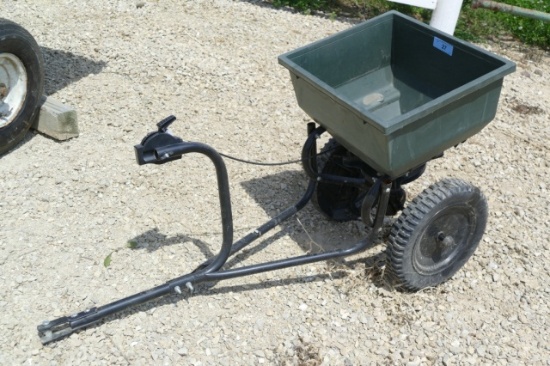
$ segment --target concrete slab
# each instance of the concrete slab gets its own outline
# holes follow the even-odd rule
[[[75,109],[49,97],[44,96],[43,101],[38,114],[32,127],[34,129],[41,133],[58,140],[67,140],[78,136],[79,132],[77,120],[77,114]]]

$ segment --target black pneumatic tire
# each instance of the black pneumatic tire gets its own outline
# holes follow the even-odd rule
[[[14,22],[0,18],[0,155],[6,152],[16,145],[24,136],[30,127],[38,110],[44,87],[44,62],[40,48],[30,33]],[[18,78],[13,75],[24,75]]]
[[[416,291],[426,287],[435,286],[449,279],[462,267],[475,251],[484,233],[488,214],[488,208],[486,198],[478,188],[464,181],[457,179],[445,179],[428,187],[407,206],[392,228],[387,252],[387,272],[395,287],[411,291]]]

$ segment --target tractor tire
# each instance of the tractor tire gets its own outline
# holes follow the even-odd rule
[[[6,153],[21,141],[31,126],[38,111],[44,87],[44,65],[43,56],[40,48],[30,33],[14,22],[0,18],[0,155]]]

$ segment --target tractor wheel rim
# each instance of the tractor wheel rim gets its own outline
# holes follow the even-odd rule
[[[23,63],[17,56],[9,53],[0,53],[0,128],[7,126],[14,121],[22,109],[27,95],[27,73]]]

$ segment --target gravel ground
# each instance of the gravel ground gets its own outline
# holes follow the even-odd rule
[[[3,0],[0,13],[28,28],[43,48],[47,72],[46,93],[78,109],[80,137],[61,143],[31,132],[17,148],[0,159],[0,294],[0,364],[175,364],[210,365],[294,364],[301,365],[428,364],[510,364],[549,365],[550,169],[550,55],[506,41],[481,46],[516,61],[518,72],[506,78],[497,117],[486,129],[430,165],[426,174],[409,187],[410,197],[444,176],[466,179],[483,188],[490,204],[488,229],[476,254],[452,280],[438,287],[409,295],[385,287],[379,247],[343,261],[310,265],[200,286],[194,295],[172,296],[140,307],[50,345],[42,347],[35,328],[40,322],[106,303],[162,283],[188,271],[216,251],[221,241],[215,174],[206,158],[194,156],[163,166],[137,166],[132,148],[161,118],[175,113],[174,133],[186,139],[205,142],[226,153],[263,161],[283,161],[297,158],[305,136],[306,115],[298,108],[287,71],[276,63],[278,55],[350,26],[350,22],[301,15],[264,6],[259,2],[210,0],[196,1],[84,1]],[[300,197],[307,182],[299,165],[258,167],[228,161],[236,234],[239,238]],[[356,241],[363,233],[356,223],[331,224],[310,206],[265,237],[251,252],[229,262],[234,267]],[[106,268],[103,261],[111,252],[111,264]]]

